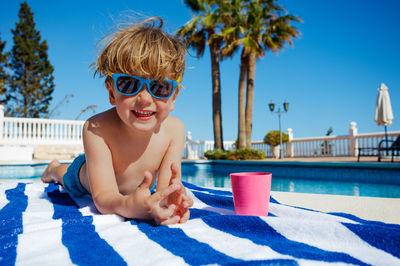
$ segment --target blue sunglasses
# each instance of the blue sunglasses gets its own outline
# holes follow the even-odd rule
[[[173,93],[176,87],[178,86],[180,79],[176,80],[172,80],[166,79],[162,80],[152,79],[147,79],[136,76],[132,76],[125,74],[118,74],[108,71],[108,75],[114,80],[114,84],[116,89],[118,93],[129,96],[136,95],[142,88],[145,83],[147,88],[147,89],[151,96],[158,99],[168,99]]]

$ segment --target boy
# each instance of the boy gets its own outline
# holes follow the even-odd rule
[[[129,218],[153,219],[159,224],[185,223],[189,218],[189,209],[194,202],[187,196],[181,182],[180,160],[185,140],[185,131],[182,121],[169,115],[173,109],[185,68],[185,47],[181,42],[161,30],[163,23],[162,18],[150,18],[138,24],[119,30],[101,52],[94,66],[96,74],[102,77],[107,76],[105,82],[111,104],[116,107],[91,117],[83,126],[83,141],[85,154],[77,157],[71,165],[60,165],[58,161],[52,161],[42,175],[43,182],[60,182],[74,197],[90,193],[97,208],[102,214],[113,213]],[[152,195],[149,188],[156,183],[156,192]],[[160,26],[155,27],[157,19]]]

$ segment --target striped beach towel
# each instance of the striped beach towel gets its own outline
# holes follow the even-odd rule
[[[248,265],[313,265],[334,264],[373,265],[400,265],[400,226],[372,221],[367,221],[345,213],[325,213],[284,205],[271,198],[268,217],[235,216],[231,192],[204,188],[185,183],[189,194],[194,198],[194,205],[191,209],[191,218],[187,223],[168,226],[157,226],[149,221],[124,219],[116,215],[102,215],[97,212],[90,197],[73,199],[59,185],[36,183],[0,183],[0,265],[191,265],[223,265],[227,264]]]

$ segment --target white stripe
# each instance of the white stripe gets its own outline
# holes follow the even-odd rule
[[[343,225],[341,223],[307,220],[293,218],[275,219],[260,217],[282,235],[291,240],[303,243],[325,250],[335,252],[341,252],[349,255],[363,262],[374,265],[400,265],[400,260],[389,254],[381,250],[371,246],[366,242],[361,239],[355,234]]]
[[[219,208],[210,206],[206,204],[195,196],[190,190],[187,190],[186,192],[188,196],[189,196],[193,199],[194,203],[192,208],[200,209],[205,210],[216,212],[220,214],[230,215],[234,215],[235,214],[234,211],[227,209]]]
[[[6,205],[10,202],[9,201],[6,196],[5,191],[7,190],[16,188],[18,184],[16,183],[8,182],[6,183],[1,183],[0,190],[0,210]]]
[[[28,205],[26,210],[23,214],[23,234],[18,235],[18,240],[16,265],[47,265],[51,262],[57,265],[71,265],[73,264],[69,257],[68,249],[63,245],[61,240],[62,236],[62,224],[61,220],[53,220],[54,209],[50,200],[44,190],[47,184],[27,184],[26,187],[25,193],[28,197]]]
[[[277,231],[290,240],[310,245],[324,250],[345,253],[364,262],[376,265],[400,265],[400,260],[385,252],[369,245],[340,222],[357,223],[350,219],[328,214],[300,209],[284,205],[270,203],[270,213],[279,217],[260,217]],[[19,235],[18,240],[16,265],[47,265],[51,264],[72,265],[67,249],[61,242],[62,231],[61,220],[53,220],[54,209],[50,200],[43,191],[47,184],[34,183],[26,185],[25,193],[28,197],[27,211],[23,213],[23,234]],[[184,260],[164,248],[150,239],[135,226],[116,215],[99,215],[94,206],[92,201],[88,200],[85,204],[76,202],[83,208],[79,209],[83,215],[93,215],[93,223],[99,235],[113,247],[125,260],[128,264],[147,265],[185,265]],[[237,237],[210,227],[200,219],[193,219],[184,224],[173,225],[172,228],[180,228],[190,237],[207,244],[219,251],[232,257],[247,260],[255,260],[287,258],[292,260],[290,256],[279,254],[267,246],[258,245],[249,240]],[[186,190],[193,199],[195,208],[217,212],[221,214],[233,214],[233,211],[209,206],[193,195],[192,191]],[[15,183],[2,183],[0,187],[0,203],[1,209],[9,202],[5,195],[5,190],[17,187]],[[332,264],[319,261],[312,261],[301,259],[296,259],[300,265],[313,265]],[[342,263],[331,263],[335,265],[342,265]]]
[[[211,227],[200,219],[193,219],[184,224],[180,224],[170,225],[171,228],[180,228],[188,236],[201,242],[209,245],[214,249],[231,257],[248,261],[253,260],[263,260],[286,259],[297,261],[301,265],[325,265],[320,261],[314,261],[302,259],[298,259],[291,256],[278,253],[267,246],[257,244],[247,239],[234,236]],[[324,263],[330,265],[345,265],[342,263]]]
[[[178,227],[185,231],[186,234],[200,241],[208,244],[215,249],[232,257],[236,258],[247,259],[243,256],[237,256],[240,252],[236,253],[232,253],[230,247],[234,240],[232,239],[219,242],[214,238],[214,234],[217,235],[221,233],[235,238],[234,236],[221,232],[217,230],[213,230],[213,233],[199,231],[199,229],[193,229],[194,233],[186,229],[187,224],[198,220],[190,220],[185,225],[174,225],[170,227]],[[292,214],[296,217],[313,218],[336,220],[350,222],[354,223],[354,222],[345,218],[335,216],[323,213],[319,213],[314,211],[309,211],[301,209],[279,204],[270,203],[269,207],[269,211],[275,215],[279,216],[281,215],[290,217]],[[221,214],[233,214],[235,213],[229,210],[211,207],[200,200],[189,190],[187,191],[194,201],[193,208],[204,209],[217,212]],[[278,254],[283,258],[294,259],[301,265],[347,265],[349,264],[338,262],[331,262],[315,261],[303,259],[297,259],[290,256]],[[250,254],[249,259],[254,260],[251,256],[257,253],[260,248],[263,249],[268,248],[270,251],[275,252],[268,247],[258,245],[252,242],[250,244],[241,242],[238,246],[242,252],[244,252],[255,249],[254,254]],[[273,256],[261,258],[262,259],[273,259],[276,257]],[[246,240],[243,242],[250,241],[246,239],[242,239],[241,241]],[[229,242],[229,246],[225,244]],[[209,226],[204,223],[207,227]]]
[[[340,222],[358,224],[358,223],[352,220],[342,217],[321,212],[310,210],[303,209],[285,205],[284,204],[270,203],[268,212],[278,217],[293,218],[307,220],[318,220],[325,221]]]
[[[103,215],[98,213],[90,197],[74,198],[79,207],[79,211],[84,215],[91,215],[93,218],[93,224],[98,235],[103,239],[130,265],[187,265],[181,257],[176,256],[169,251],[150,239],[135,226],[129,222],[125,222],[125,219],[117,215]]]
[[[322,265],[337,266],[354,265],[355,264],[351,264],[339,262],[326,262],[317,260],[315,261],[301,259],[297,259],[297,262],[302,266],[318,266]]]
[[[193,189],[189,189],[192,191],[198,192],[211,195],[221,197],[231,198],[234,196],[230,195],[224,195],[216,194],[213,192],[201,190]],[[221,191],[225,191],[226,192],[225,190],[221,190]]]
[[[186,265],[182,258],[176,256],[153,241],[147,238],[148,237],[135,226],[127,222],[121,222],[119,218],[115,215],[93,215],[93,222],[96,231],[102,239],[104,239],[129,265]]]
[[[184,224],[177,224],[168,226],[172,228],[179,228],[184,231],[186,235],[199,241],[208,244],[214,249],[227,255],[234,258],[246,260],[254,260],[277,259],[294,259],[291,256],[283,255],[272,250],[270,247],[256,244],[248,239],[240,238],[232,235],[213,228],[208,225],[200,219],[193,219]]]

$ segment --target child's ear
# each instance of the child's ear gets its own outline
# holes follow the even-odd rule
[[[113,86],[109,83],[111,82],[106,81],[105,84],[109,94],[109,100],[111,105],[115,105],[115,99]]]

